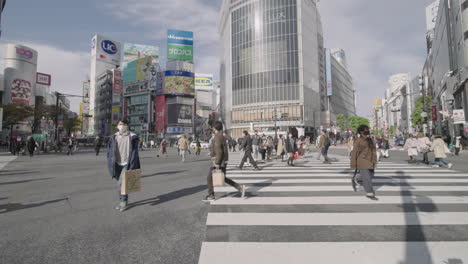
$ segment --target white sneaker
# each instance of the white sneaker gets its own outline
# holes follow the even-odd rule
[[[245,198],[246,186],[247,185],[242,185],[241,188],[241,198],[244,199]]]
[[[432,165],[433,168],[439,168],[439,165]]]
[[[451,163],[449,163],[448,166],[449,169],[453,167],[453,164]]]

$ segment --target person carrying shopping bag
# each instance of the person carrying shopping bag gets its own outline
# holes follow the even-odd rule
[[[424,164],[429,165],[428,153],[430,150],[432,144],[430,139],[423,133],[419,133],[418,136],[418,140],[420,151],[423,155],[423,163],[426,163]]]
[[[355,170],[355,176],[352,180],[352,185],[355,192],[357,190],[356,186],[362,184],[366,193],[366,197],[373,200],[377,200],[373,187],[373,180],[375,171],[375,167],[377,163],[377,158],[376,147],[373,140],[370,137],[370,128],[366,125],[359,126],[357,132],[361,136],[355,139],[353,149],[351,155],[351,168]],[[359,175],[356,174],[359,169]]]

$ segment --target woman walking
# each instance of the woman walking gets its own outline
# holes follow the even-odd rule
[[[365,125],[359,126],[357,131],[360,137],[356,138],[354,142],[353,150],[351,156],[351,168],[355,170],[355,177],[353,177],[352,182],[353,189],[356,191],[357,190],[356,186],[362,182],[362,184],[366,193],[366,197],[373,200],[377,200],[373,187],[372,180],[374,176],[375,168],[377,162],[377,158],[376,147],[373,141],[370,137],[370,132],[369,127]],[[356,177],[357,169],[360,172],[358,177]]]
[[[284,146],[284,142],[283,135],[279,135],[279,137],[277,145],[277,156],[282,158],[281,159],[283,162],[284,160],[284,153],[285,155]]]
[[[167,149],[168,141],[166,139],[162,139],[161,143],[160,144],[160,154],[161,156],[166,155],[167,158],[168,156]]]
[[[288,165],[290,166],[294,166],[293,162],[294,160],[294,155],[296,151],[297,153],[297,147],[296,140],[293,136],[292,133],[289,133],[289,137],[285,140],[285,149],[288,155]]]
[[[419,143],[417,139],[411,134],[410,134],[404,145],[404,150],[406,150],[410,159],[408,162],[409,163],[414,160],[418,156],[419,150]]]
[[[388,158],[389,158],[389,152],[390,146],[388,137],[382,134],[381,139],[381,150],[380,148],[381,153],[381,157]]]
[[[446,164],[448,168],[452,168],[452,164],[448,162],[447,162],[445,158],[447,157],[446,152],[450,152],[446,144],[443,140],[441,136],[437,135],[439,136],[435,136],[435,139],[431,147],[431,151],[435,152],[434,153],[435,159],[433,167],[437,168],[440,167],[440,163]]]
[[[418,136],[418,142],[420,150],[420,151],[423,155],[423,163],[427,164],[428,166],[429,162],[428,157],[428,153],[430,150],[432,144],[430,140],[427,136],[422,133],[419,133]]]

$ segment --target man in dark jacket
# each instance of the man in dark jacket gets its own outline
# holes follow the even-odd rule
[[[139,169],[141,168],[140,163],[138,149],[139,151],[139,139],[137,135],[128,131],[128,122],[124,120],[119,121],[117,126],[118,132],[110,136],[108,145],[107,146],[107,159],[109,172],[112,178],[116,180],[118,186],[118,190],[120,203],[115,208],[116,210],[123,211],[127,209],[128,201],[128,194],[121,194],[121,175],[126,171]]]
[[[33,137],[34,136],[29,136],[27,139],[27,147],[30,157],[32,158],[34,154],[34,151],[36,147],[36,142]]]
[[[293,163],[294,159],[294,155],[298,150],[296,142],[296,139],[294,138],[292,133],[289,133],[288,137],[289,138],[285,139],[285,149],[288,154],[288,165],[293,166],[295,165]]]
[[[242,141],[241,149],[245,150],[244,151],[244,155],[238,168],[242,170],[244,164],[248,158],[251,165],[256,169],[254,170],[259,170],[259,168],[257,164],[253,158],[252,155],[253,148],[252,147],[252,140],[248,132],[247,131],[243,131],[244,137]]]
[[[95,140],[95,148],[96,156],[98,156],[100,151],[100,149],[102,146],[102,138],[98,136],[97,136]]]
[[[211,202],[215,200],[215,194],[213,184],[213,179],[212,174],[214,169],[221,169],[226,176],[226,171],[227,163],[229,158],[228,149],[227,145],[226,140],[222,133],[223,125],[220,121],[214,121],[213,128],[215,135],[212,140],[211,155],[214,165],[210,166],[210,170],[207,178],[208,188],[208,196],[203,200]],[[230,185],[237,189],[241,194],[242,199],[245,195],[246,185],[240,185],[229,178],[225,177],[225,182]]]

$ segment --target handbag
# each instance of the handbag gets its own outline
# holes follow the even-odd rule
[[[141,191],[141,169],[137,169],[135,170],[130,170],[126,171],[122,177],[121,190],[121,194],[124,195],[135,192],[137,192]]]
[[[212,173],[213,185],[215,187],[220,187],[224,186],[225,182],[225,176],[223,171],[219,169],[214,169]]]
[[[296,160],[299,158],[298,152],[295,152],[293,157],[295,161]]]

